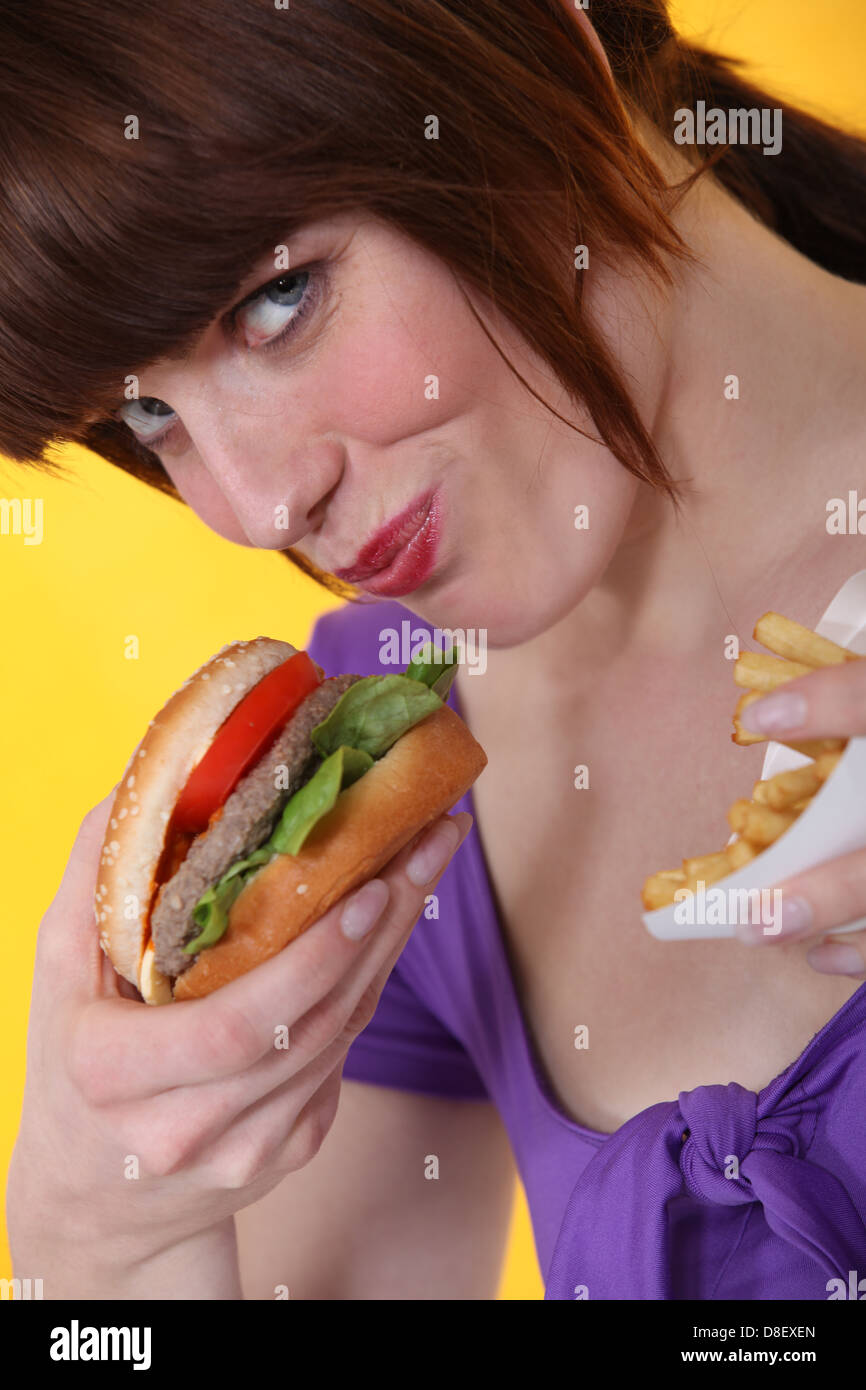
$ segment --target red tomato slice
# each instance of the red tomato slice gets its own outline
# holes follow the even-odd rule
[[[242,777],[256,762],[302,701],[320,684],[321,678],[307,653],[300,651],[270,672],[251,689],[220,727],[211,746],[193,770],[175,808],[172,823],[172,830],[198,833],[206,829],[210,819],[224,803]]]

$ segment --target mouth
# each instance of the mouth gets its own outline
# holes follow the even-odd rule
[[[438,489],[421,495],[398,515],[391,519],[365,543],[351,566],[333,571],[336,577],[359,587],[368,592],[390,597],[400,597],[412,592],[428,579],[434,568],[440,537],[440,501]]]

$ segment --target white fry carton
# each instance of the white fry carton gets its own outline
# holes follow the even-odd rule
[[[852,737],[832,773],[794,823],[772,844],[743,867],[680,902],[642,914],[648,932],[661,941],[734,937],[736,921],[761,921],[768,935],[778,934],[777,907],[781,896],[770,891],[785,879],[825,861],[866,846],[866,737]],[[814,631],[866,657],[866,569],[848,579],[829,604]],[[811,760],[775,741],[768,744],[761,774],[763,780],[783,771],[806,765]],[[866,928],[866,915],[842,927],[832,928],[832,936]]]

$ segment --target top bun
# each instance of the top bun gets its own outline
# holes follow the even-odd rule
[[[158,864],[164,848],[169,820],[188,778],[237,704],[266,675],[297,652],[291,644],[264,637],[226,645],[186,680],[151,721],[142,740],[132,754],[117,789],[104,840],[95,896],[95,913],[102,947],[117,971],[150,998],[172,994],[170,984],[157,970],[151,959],[144,960],[145,934]]]

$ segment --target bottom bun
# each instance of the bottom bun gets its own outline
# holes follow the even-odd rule
[[[226,934],[213,946],[201,951],[195,963],[174,982],[175,1000],[202,997],[272,957],[326,913],[339,899],[373,876],[416,835],[461,799],[487,764],[486,755],[461,718],[445,704],[408,731],[364,775],[339,795],[335,808],[318,823],[297,855],[278,855],[253,877],[231,908]]]

